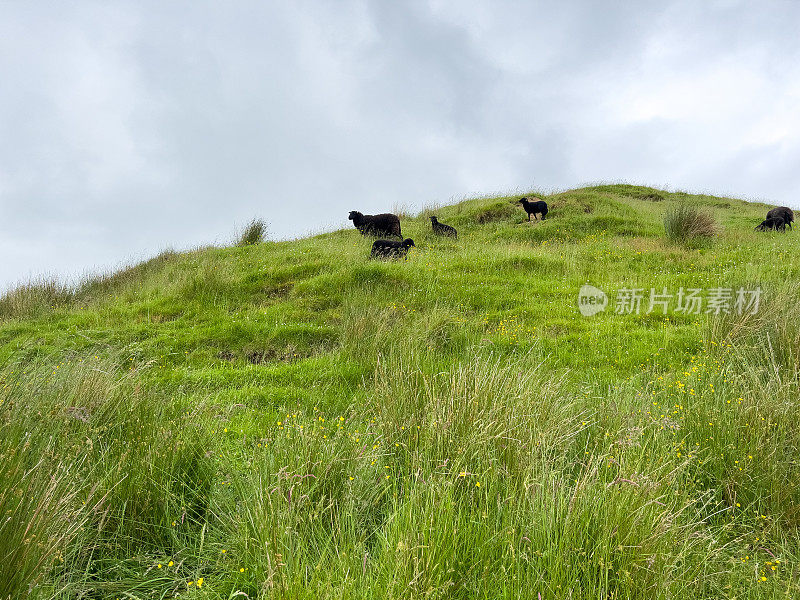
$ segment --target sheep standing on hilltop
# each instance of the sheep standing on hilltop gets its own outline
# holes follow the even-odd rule
[[[767,220],[771,218],[779,218],[783,220],[785,224],[789,226],[790,230],[792,229],[792,223],[794,219],[794,214],[791,208],[785,207],[777,207],[768,211],[767,216]]]
[[[765,231],[769,230],[780,231],[785,233],[786,222],[782,218],[778,217],[769,217],[756,227],[755,230],[760,231]]]
[[[433,231],[436,235],[443,236],[452,237],[457,239],[457,230],[453,227],[439,222],[436,216],[430,216]]]
[[[548,207],[546,202],[539,199],[531,200],[526,197],[519,200],[519,202],[527,213],[529,222],[532,214],[537,221],[536,214],[541,214],[541,219],[544,220],[548,212]]]
[[[371,251],[371,258],[404,258],[411,247],[416,247],[412,239],[408,238],[401,242],[389,240],[377,240],[373,243]]]
[[[353,221],[354,225],[362,235],[379,235],[396,236],[402,239],[400,223],[399,219],[396,215],[387,213],[375,215],[365,215],[358,211],[350,211],[348,219]]]

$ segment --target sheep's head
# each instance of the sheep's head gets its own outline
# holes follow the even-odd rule
[[[359,219],[363,218],[363,213],[362,213],[358,211],[351,211],[349,214],[348,220],[351,220],[356,221],[354,220]]]
[[[528,203],[528,199],[527,197],[523,197],[517,202],[524,205],[527,201]]]
[[[430,216],[430,219],[432,223],[437,223],[438,221],[436,216]]]
[[[407,248],[411,247],[415,247],[414,241],[410,238],[406,238],[403,242],[403,246]]]

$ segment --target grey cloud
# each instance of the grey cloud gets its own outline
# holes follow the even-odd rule
[[[0,270],[0,285],[40,272],[56,272],[67,276],[149,255],[167,246],[184,247],[229,239],[235,226],[258,214],[269,219],[273,236],[284,238],[345,224],[348,210],[378,211],[401,205],[413,208],[473,193],[536,187],[561,189],[596,180],[628,180],[762,198],[792,205],[799,177],[794,168],[800,149],[800,120],[794,113],[800,91],[800,46],[795,33],[800,7],[791,3],[630,3],[476,2],[433,0],[429,2],[158,3],[0,4],[0,68],[5,80],[0,103],[0,245],[6,258]]]

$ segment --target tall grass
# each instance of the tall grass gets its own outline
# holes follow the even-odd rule
[[[696,241],[709,240],[715,236],[718,228],[712,215],[705,210],[682,203],[668,210],[664,217],[664,227],[667,238],[674,242],[679,242],[683,243]]]
[[[44,278],[23,284],[4,293],[0,298],[0,319],[7,319],[12,318],[17,319],[34,317],[52,309],[66,305],[71,302],[74,296],[74,291],[72,287],[54,278]]]
[[[757,310],[751,311],[722,313],[712,321],[708,334],[709,341],[718,349],[735,348],[738,359],[743,361],[751,374],[759,373],[759,379],[765,387],[775,384],[800,384],[800,309],[797,300],[800,290],[798,284],[790,282],[772,286],[761,291],[762,296]],[[752,284],[750,288],[755,289],[758,285]]]
[[[800,474],[795,457],[800,451],[800,433],[795,425],[800,417],[800,313],[796,300],[798,291],[797,284],[790,283],[768,289],[758,311],[751,314],[722,314],[710,323],[708,334],[712,358],[719,367],[714,389],[726,399],[716,405],[727,409],[719,412],[724,415],[717,437],[720,443],[720,457],[738,456],[720,467],[725,476],[720,478],[728,482],[725,487],[728,497],[743,497],[746,502],[769,514],[781,524],[794,528],[800,527]]]
[[[769,590],[782,583],[766,564],[771,554],[784,565],[795,559],[785,533],[797,517],[796,478],[790,462],[798,447],[792,412],[774,413],[790,396],[772,397],[746,377],[735,377],[729,360],[697,359],[680,383],[576,393],[566,372],[552,373],[535,350],[502,355],[482,346],[467,346],[462,358],[441,371],[439,351],[420,333],[383,342],[361,397],[340,413],[324,407],[297,406],[264,421],[258,430],[245,433],[200,405],[193,410],[139,388],[137,367],[120,378],[107,360],[89,358],[54,364],[9,365],[3,374],[0,509],[16,518],[6,521],[0,542],[2,597],[68,597],[127,593],[162,596],[193,590],[217,598],[243,592],[250,597],[452,598],[457,597],[618,597],[623,598],[722,597],[727,587],[752,585],[752,566]]]
[[[233,454],[242,464],[221,514],[226,515],[219,544],[226,552],[215,578],[227,577],[227,590],[277,597],[442,598],[465,597],[581,597],[699,597],[697,583],[705,561],[720,561],[719,549],[711,548],[706,512],[709,496],[705,490],[674,494],[690,482],[688,465],[652,448],[674,442],[656,423],[637,430],[623,419],[603,427],[581,399],[565,392],[563,380],[551,377],[529,354],[509,360],[483,353],[439,373],[425,356],[408,354],[401,346],[379,360],[372,378],[375,384],[365,404],[342,416],[319,411],[290,413],[272,422],[258,442],[242,440]],[[619,405],[636,401],[622,394],[612,400]]]
[[[254,219],[247,223],[237,237],[236,245],[241,246],[247,246],[261,243],[266,240],[267,230],[267,223],[261,219]]]
[[[0,460],[0,510],[5,517],[0,523],[0,598],[45,597],[56,592],[73,594],[130,589],[131,581],[126,581],[124,565],[142,554],[158,553],[178,556],[192,532],[206,521],[210,478],[202,445],[203,435],[179,436],[171,427],[182,416],[181,407],[143,393],[136,368],[121,376],[115,374],[114,361],[90,356],[54,364],[43,361],[9,364],[3,369],[0,396]]]

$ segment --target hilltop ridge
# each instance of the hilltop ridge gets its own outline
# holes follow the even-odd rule
[[[762,236],[751,231],[769,207],[756,203],[627,185],[601,185],[544,196],[552,210],[547,221],[528,223],[514,196],[468,200],[402,219],[404,235],[418,241],[407,262],[385,263],[368,260],[371,240],[351,228],[288,242],[268,242],[248,247],[208,248],[182,253],[168,251],[138,265],[86,282],[76,290],[45,289],[41,299],[34,293],[9,293],[0,303],[0,335],[7,352],[25,349],[35,330],[40,332],[36,352],[57,352],[101,345],[134,345],[143,358],[186,357],[213,368],[244,366],[261,356],[265,365],[282,356],[321,357],[338,347],[348,312],[381,312],[395,305],[413,306],[417,317],[436,314],[445,324],[457,316],[466,326],[449,323],[462,348],[513,326],[519,330],[514,346],[544,345],[563,367],[577,367],[558,343],[575,348],[584,334],[600,330],[606,335],[651,334],[658,318],[616,319],[607,314],[590,321],[579,318],[576,293],[584,282],[612,288],[627,286],[653,287],[710,284],[713,275],[722,285],[748,281],[785,281],[797,276],[798,264],[790,255],[796,237]],[[663,213],[673,204],[687,201],[711,211],[723,229],[713,249],[690,249],[669,243],[663,236]],[[612,352],[592,355],[591,367],[622,361],[620,373],[635,372],[650,353],[624,359]],[[427,217],[434,212],[461,232],[458,242],[433,237]],[[689,322],[678,320],[669,327],[679,338],[697,329]],[[491,342],[505,347],[511,342],[501,335]],[[776,261],[773,251],[786,253],[786,260]],[[775,263],[765,270],[762,256]],[[40,327],[53,328],[42,337]],[[683,346],[674,358],[681,361]],[[580,368],[588,366],[583,355]]]

